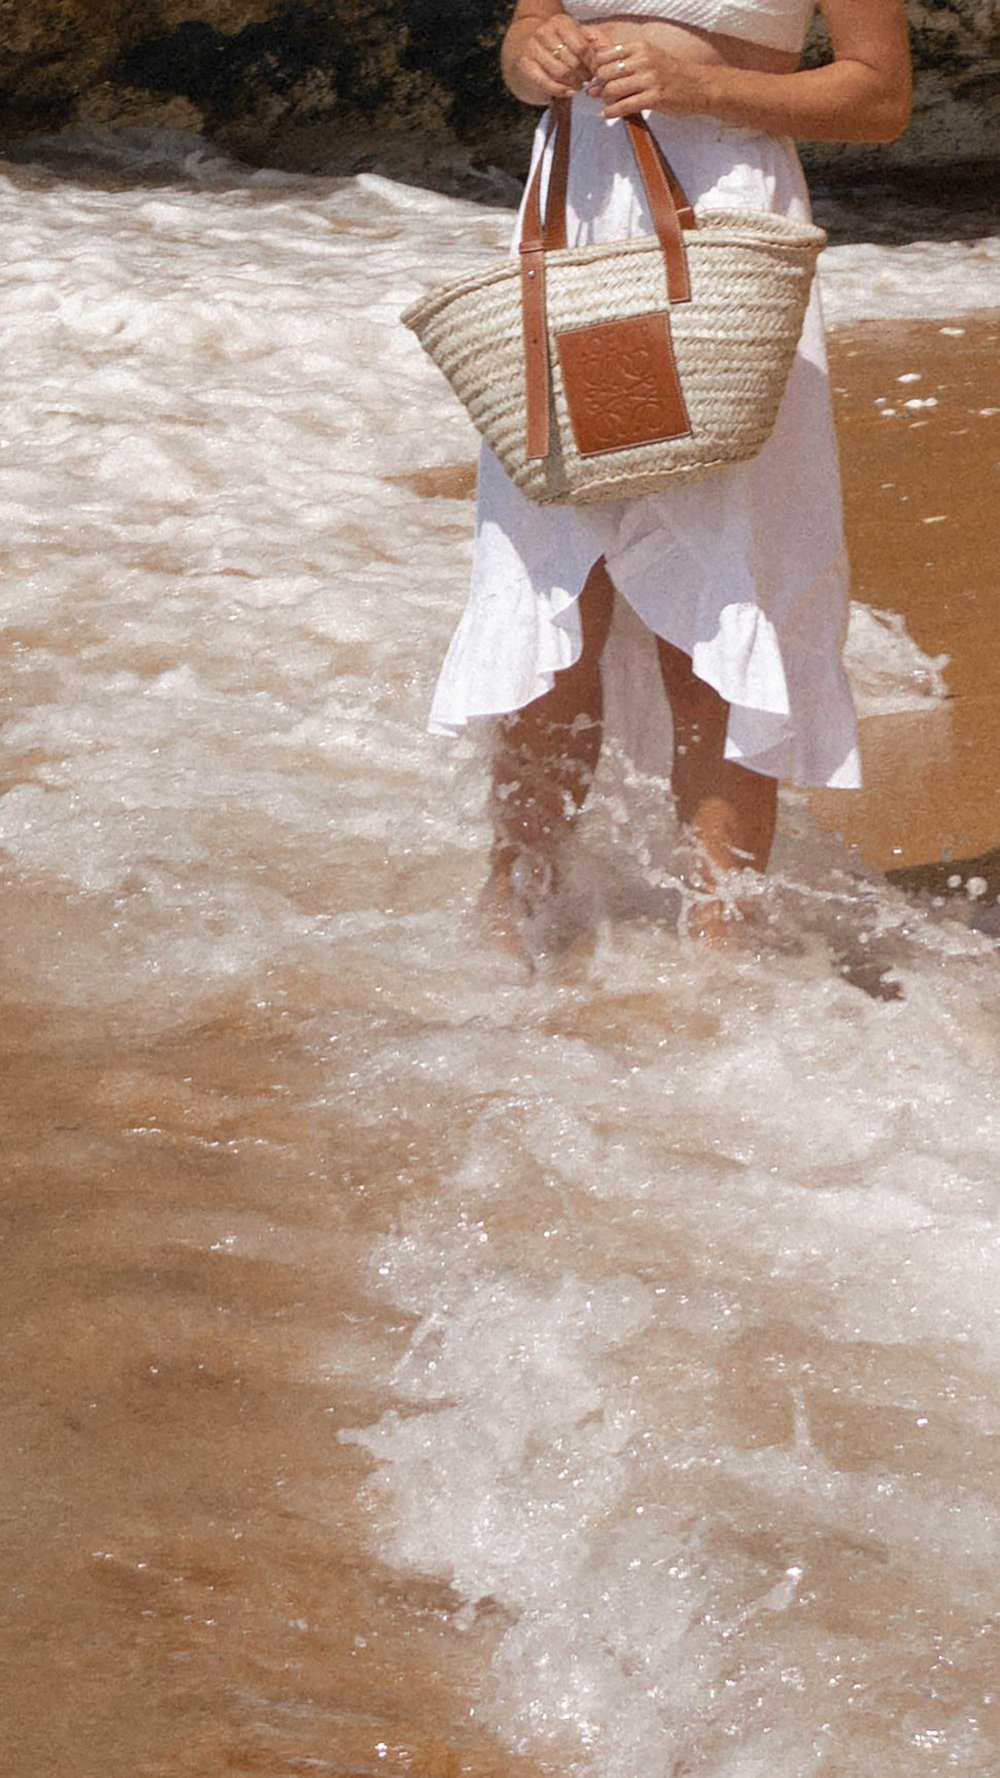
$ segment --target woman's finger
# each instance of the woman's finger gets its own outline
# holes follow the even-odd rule
[[[553,75],[570,83],[580,84],[589,77],[589,69],[585,60],[567,43],[560,40],[553,44],[546,44],[545,49],[546,63]]]
[[[563,98],[572,97],[579,90],[578,86],[566,83],[565,75],[560,71],[558,61],[553,74],[550,59],[543,60],[540,55],[533,58],[525,56],[522,66],[527,76],[551,98]]]
[[[563,14],[547,22],[536,35],[552,42],[561,42],[574,53],[581,56],[587,53],[591,47],[588,33],[574,20],[567,15]]]
[[[648,93],[648,83],[641,78],[624,77],[605,87],[600,96],[607,108]]]
[[[602,97],[613,85],[622,81],[639,79],[648,80],[650,72],[642,60],[625,55],[604,63],[591,79]]]
[[[620,41],[606,39],[593,47],[593,58],[597,64],[609,62],[627,55],[632,51],[633,46],[624,44]]]
[[[537,39],[529,48],[524,57],[524,66],[543,71],[547,80],[578,87],[585,76],[585,71],[577,59],[558,44],[551,46]]]
[[[557,60],[546,58],[543,64],[540,60],[537,66],[541,75],[541,83],[548,87],[554,96],[574,96],[581,90],[582,80],[569,75]]]
[[[634,91],[640,86],[644,88],[650,85],[649,75],[641,70],[626,71],[622,73],[615,72],[614,76],[594,83],[594,89],[599,98],[614,100]]]
[[[565,14],[550,21],[536,33],[535,41],[544,43],[547,48],[553,50],[557,49],[565,56],[581,62],[590,59],[591,47],[585,34],[577,24]]]
[[[655,94],[646,89],[641,89],[638,93],[605,105],[603,115],[606,119],[611,120],[634,115],[644,111],[655,109]]]
[[[607,43],[593,50],[592,60],[595,71],[602,72],[615,68],[623,63],[627,66],[634,61],[639,53],[637,46],[618,43],[612,44]]]
[[[559,50],[553,50],[546,58],[546,64],[552,76],[578,87],[591,77],[583,64],[574,59],[560,55]]]

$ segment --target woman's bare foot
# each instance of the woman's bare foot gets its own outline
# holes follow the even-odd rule
[[[527,930],[538,917],[557,889],[557,873],[551,860],[543,858],[533,859],[522,853],[512,857],[506,848],[494,860],[490,873],[479,897],[478,908],[486,937],[496,948],[535,968]]]
[[[689,907],[682,924],[685,935],[714,950],[731,950],[745,945],[751,926],[751,919],[746,910],[733,903],[712,897],[699,900]]]
[[[523,911],[519,907],[509,879],[506,875],[494,871],[487,880],[480,894],[477,905],[484,934],[493,948],[533,967],[531,957],[523,933]]]

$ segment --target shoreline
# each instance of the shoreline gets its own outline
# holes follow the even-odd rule
[[[1000,539],[1000,509],[990,482],[996,475],[1000,419],[996,372],[1000,317],[1000,310],[945,322],[867,321],[833,329],[828,337],[855,599],[900,614],[916,644],[930,656],[946,655],[947,699],[921,711],[862,719],[862,749],[866,786],[861,792],[813,792],[809,803],[822,825],[838,829],[870,866],[905,876],[930,865],[931,878],[984,873],[983,859],[1000,847],[1000,793],[995,762],[1000,746],[1000,660],[991,645]]]

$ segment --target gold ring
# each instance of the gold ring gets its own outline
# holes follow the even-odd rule
[[[565,45],[561,42],[553,49],[553,53],[558,59],[562,56]]]

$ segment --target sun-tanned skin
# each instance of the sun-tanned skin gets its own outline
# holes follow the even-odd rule
[[[820,0],[835,58],[821,69],[801,70],[794,55],[661,20],[620,15],[597,26],[580,24],[563,12],[560,0],[519,0],[501,52],[508,88],[528,104],[542,105],[584,89],[601,100],[610,119],[650,109],[672,115],[709,115],[729,124],[802,139],[881,142],[895,139],[908,125],[911,102],[910,60],[904,0]],[[584,648],[576,665],[558,673],[552,691],[499,722],[493,762],[494,842],[491,869],[481,904],[493,937],[510,949],[521,950],[520,923],[557,879],[561,846],[588,794],[600,749],[603,712],[599,664],[610,622],[614,591],[603,563],[598,563],[580,596]],[[688,655],[660,639],[658,657],[675,727],[672,787],[679,817],[701,860],[693,885],[705,893],[696,927],[709,940],[725,939],[732,910],[712,894],[729,871],[767,867],[776,823],[777,783],[723,757],[729,707],[715,691],[694,675]]]

